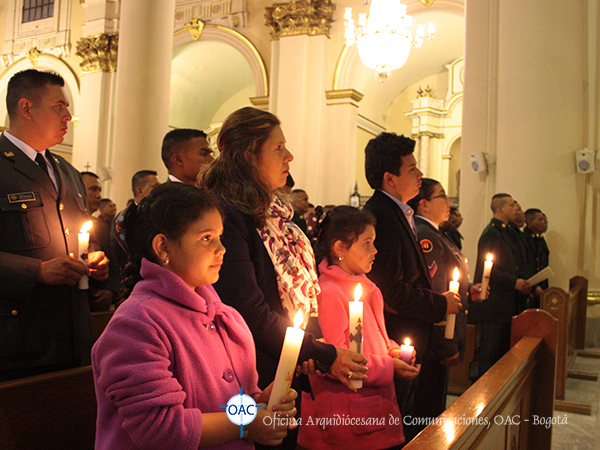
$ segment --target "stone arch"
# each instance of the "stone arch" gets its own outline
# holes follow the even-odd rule
[[[255,97],[264,97],[269,96],[267,72],[263,61],[257,49],[246,37],[232,29],[219,25],[205,24],[199,40],[212,40],[226,44],[236,49],[244,58],[247,62],[253,74],[256,92]],[[184,28],[175,32],[173,43],[174,48],[195,40],[190,33]]]

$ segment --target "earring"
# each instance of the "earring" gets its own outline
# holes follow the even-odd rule
[[[341,261],[345,258],[343,256],[339,256],[338,259],[340,261]]]
[[[164,265],[168,265],[170,261],[168,256],[167,256],[164,261]]]

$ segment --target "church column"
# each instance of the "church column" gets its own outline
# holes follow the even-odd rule
[[[270,111],[277,115],[282,122],[282,128],[286,137],[288,149],[295,155],[290,169],[298,187],[305,189],[313,201],[340,202],[341,198],[324,198],[323,192],[330,190],[324,166],[326,121],[325,100],[329,35],[335,7],[330,0],[301,0],[274,4],[266,9],[266,22],[272,29],[272,37]]]
[[[585,258],[583,268],[578,261],[578,253],[589,251],[579,244],[580,227],[585,220],[584,204],[586,176],[575,172],[575,151],[586,147],[598,149],[598,136],[587,134],[589,127],[596,129],[598,92],[588,93],[589,83],[598,79],[597,66],[590,66],[590,61],[598,61],[598,25],[597,2],[593,0],[578,2],[521,2],[494,0],[487,2],[467,2],[462,151],[461,211],[465,219],[461,231],[466,238],[465,249],[469,260],[474,261],[478,236],[491,217],[490,200],[495,192],[509,192],[525,208],[537,207],[547,212],[550,224],[547,240],[551,250],[550,264],[557,276],[549,284],[567,288],[569,278],[576,274],[585,276],[593,273],[595,262],[592,258]],[[472,173],[468,161],[470,153],[487,152],[489,174]],[[595,110],[588,109],[590,99],[596,106]],[[591,278],[590,287],[599,282]],[[596,244],[589,242],[588,249]]]
[[[424,174],[424,176],[428,177],[430,176],[429,172],[429,168],[430,152],[429,150],[430,136],[426,134],[421,134],[418,138],[420,142],[420,159],[418,163],[420,171]]]
[[[327,104],[326,148],[333,150],[323,153],[323,168],[326,170],[317,177],[322,183],[321,197],[319,203],[323,204],[327,203],[340,205],[348,203],[356,181],[356,172],[357,160],[356,155],[358,120],[358,104],[364,95],[353,89],[333,90],[326,92]]]
[[[125,205],[126,200],[132,196],[131,187],[131,178],[137,170],[148,169],[164,172],[164,167],[160,154],[161,142],[168,129],[170,82],[173,39],[173,25],[175,0],[148,1],[144,0],[127,0],[121,4],[121,19],[114,121],[113,150],[111,161],[112,181],[110,192],[111,198],[121,207]]]
[[[90,170],[96,172],[104,183],[110,179],[110,164],[112,121],[114,106],[115,73],[117,60],[118,34],[119,0],[83,0],[82,5],[85,10],[86,20],[83,26],[83,37],[77,42],[76,53],[82,60],[80,64],[82,75],[80,79],[80,94],[79,121],[75,124],[73,160],[74,166],[80,170]]]

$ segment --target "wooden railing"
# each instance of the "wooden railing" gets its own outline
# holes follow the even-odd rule
[[[91,366],[78,368],[0,383],[0,450],[33,450],[38,449],[53,450],[92,450],[94,446],[96,418],[96,400]]]
[[[584,349],[585,340],[586,315],[588,282],[584,277],[576,276],[570,280],[570,289],[568,293],[557,287],[551,287],[544,291],[541,298],[541,309],[547,311],[557,319],[559,328],[558,341],[555,398],[557,400],[555,406],[557,410],[566,411],[590,415],[592,406],[588,403],[572,402],[565,400],[566,390],[566,378],[571,377],[596,381],[598,376],[593,373],[572,370],[573,364],[578,353],[578,349]]]
[[[549,313],[541,310],[527,310],[512,320],[512,349],[492,367],[439,417],[403,448],[407,450],[427,449],[440,450],[473,449],[524,449],[547,450],[551,448],[552,425],[546,426],[553,416],[556,354],[558,323]]]

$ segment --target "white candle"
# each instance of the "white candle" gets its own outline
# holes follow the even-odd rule
[[[401,345],[400,352],[400,359],[407,363],[407,364],[411,364],[412,357],[413,355],[414,347],[410,345],[410,339],[406,338],[403,345]]]
[[[481,290],[480,299],[483,300],[487,298],[487,292],[489,283],[490,275],[492,268],[493,264],[492,259],[493,261],[493,255],[489,252],[486,257],[486,261],[484,261],[484,267],[481,286]]]
[[[295,372],[299,355],[305,332],[300,327],[303,321],[302,311],[300,309],[294,318],[294,327],[287,328],[283,346],[272,389],[267,408],[271,411],[273,406],[279,404],[281,400],[289,391]]]
[[[85,223],[81,229],[78,235],[78,258],[83,262],[87,264],[87,258],[89,243],[90,235],[89,231],[93,225],[91,220]],[[88,277],[87,275],[83,275],[79,281],[79,289],[84,290],[89,288]]]
[[[445,339],[454,339],[455,326],[456,314],[448,314],[447,316],[445,332]],[[453,280],[449,284],[449,290],[457,294],[459,293],[459,282],[458,280],[460,275],[458,269],[459,268],[455,268],[453,274]]]
[[[354,301],[349,302],[349,349],[357,353],[362,354],[363,322],[363,304],[360,300],[362,293],[361,283],[358,283],[355,289],[354,296]],[[350,380],[351,384],[357,389],[363,388],[363,384],[362,380]]]

